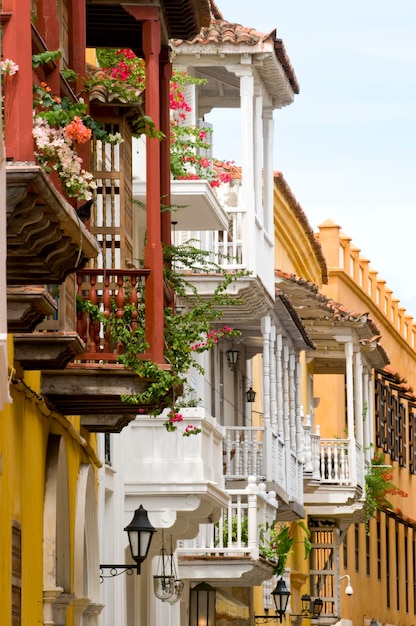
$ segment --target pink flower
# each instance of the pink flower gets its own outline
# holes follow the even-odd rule
[[[183,417],[182,414],[178,413],[176,413],[172,410],[168,413],[170,423],[174,423],[183,421]]]

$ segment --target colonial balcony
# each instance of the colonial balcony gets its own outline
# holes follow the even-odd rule
[[[311,426],[307,423],[304,428],[305,440],[305,463],[304,468],[305,504],[308,508],[310,515],[348,518],[352,521],[360,521],[362,517],[365,482],[364,471],[364,456],[362,448],[356,440],[331,438],[321,438],[318,426],[315,434],[311,434]]]
[[[7,227],[7,302],[8,328],[10,332],[29,333],[48,316],[53,315],[56,307],[54,299],[46,292],[45,284],[62,284],[67,276],[85,265],[86,261],[97,256],[99,252],[99,246],[95,238],[89,233],[73,208],[54,187],[51,181],[42,168],[32,163],[14,163],[6,165],[7,203],[6,209]]]
[[[183,232],[180,220],[175,228],[174,243],[180,244],[185,240],[192,240],[192,244],[200,249],[212,252],[211,260],[218,264],[223,271],[232,274],[242,273],[227,287],[227,292],[238,301],[232,306],[226,305],[221,308],[223,322],[231,326],[238,326],[245,336],[246,344],[253,354],[261,350],[261,318],[267,315],[274,306],[273,288],[267,289],[269,282],[268,271],[273,265],[272,247],[264,240],[265,234],[253,230],[248,213],[237,208],[226,207],[227,227],[213,230],[203,230],[197,225]],[[187,273],[187,280],[196,286],[200,296],[209,298],[222,279],[219,273]]]
[[[176,228],[179,231],[205,231],[222,230],[228,228],[228,217],[220,203],[215,192],[210,186],[208,180],[175,180],[171,181],[171,204],[173,208],[172,215],[172,221],[177,223]],[[146,182],[135,180],[133,182],[133,198],[144,204],[146,203]]]
[[[267,560],[261,556],[260,529],[264,531],[266,522],[270,524],[276,517],[277,504],[274,492],[266,493],[265,484],[257,486],[255,477],[250,477],[248,486],[244,489],[227,490],[230,500],[228,506],[223,508],[218,523],[201,524],[199,533],[195,539],[180,542],[177,550],[179,566],[179,576],[183,579],[194,581],[205,581],[215,585],[255,586],[272,577],[275,563]]]
[[[227,506],[229,497],[225,491],[222,461],[222,452],[223,430],[216,420],[205,414],[204,409],[197,407],[180,409],[184,420],[176,423],[178,429],[174,432],[168,432],[164,424],[168,416],[151,417],[140,414],[130,425],[124,460],[124,473],[127,496],[141,502],[152,515],[153,523],[160,528],[168,528],[168,533],[179,539],[195,537],[200,523],[218,519],[223,508]],[[192,427],[200,430],[199,434],[186,436],[187,431]]]
[[[278,519],[290,520],[305,516],[304,505],[312,515],[342,516],[344,518],[361,516],[363,504],[362,500],[364,487],[364,456],[360,445],[347,439],[335,439],[321,438],[318,427],[315,434],[311,434],[310,425],[306,422],[304,426],[304,451],[301,458],[287,447],[279,434],[263,427],[226,427],[224,439],[224,473],[227,486],[232,487],[247,481],[250,475],[255,476],[257,481],[263,481],[276,492],[279,500]]]
[[[154,406],[150,403],[140,406],[123,402],[121,396],[129,396],[141,393],[148,387],[149,381],[139,377],[117,361],[123,346],[113,341],[108,330],[94,314],[94,310],[89,311],[82,307],[82,302],[89,302],[107,318],[113,313],[121,319],[127,306],[131,312],[131,334],[143,325],[143,296],[147,270],[112,270],[90,269],[77,272],[78,311],[76,307],[75,293],[68,294],[69,288],[62,288],[57,317],[52,316],[35,332],[30,335],[22,333],[15,336],[15,358],[23,368],[42,370],[41,391],[52,408],[66,415],[81,415],[81,424],[90,431],[119,432],[139,411],[149,413]],[[152,359],[150,351],[142,357]]]
[[[224,442],[224,473],[228,485],[233,486],[242,481],[247,481],[250,475],[255,476],[257,481],[265,481],[268,487],[277,493],[279,500],[278,519],[287,520],[302,518],[306,515],[303,506],[303,459],[299,458],[284,442],[281,436],[271,428],[267,429],[263,427],[227,427]]]
[[[100,250],[97,240],[87,231],[74,209],[56,189],[41,167],[30,163],[15,163],[6,165],[7,200],[7,285],[30,285],[61,284],[68,275],[83,267],[88,260],[97,256]]]

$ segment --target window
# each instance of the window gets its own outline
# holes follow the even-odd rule
[[[389,518],[386,516],[385,536],[386,556],[386,600],[387,608],[390,608],[391,599],[390,594],[390,554],[389,550],[390,546],[389,542],[390,540],[389,525]]]
[[[105,464],[110,466],[112,465],[111,450],[111,437],[110,433],[106,432],[105,434],[104,432],[104,450]]]
[[[395,524],[395,552],[396,586],[396,607],[399,612],[400,610],[400,586],[399,579],[401,578],[400,574],[400,570],[399,547],[399,527],[397,521]]]
[[[378,514],[376,521],[376,531],[377,553],[377,576],[378,580],[381,580],[381,526],[380,517]]]
[[[408,530],[409,529],[405,528],[404,547],[404,552],[405,564],[404,562],[405,570],[405,610],[407,614],[409,611],[409,565],[408,542]]]
[[[354,549],[355,565],[355,569],[357,573],[359,570],[359,525],[355,523],[354,528]]]
[[[21,626],[21,573],[22,569],[21,564],[21,531],[20,527],[16,522],[12,526],[12,588],[11,592],[12,596],[12,618],[11,622],[12,626]]]
[[[348,534],[346,533],[344,538],[343,545],[343,564],[344,570],[347,570],[348,568]]]
[[[412,531],[412,573],[413,595],[413,611],[416,616],[416,531],[414,528]]]

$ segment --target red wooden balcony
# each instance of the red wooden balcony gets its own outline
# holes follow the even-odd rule
[[[110,327],[83,308],[82,303],[89,303],[96,307],[102,314],[105,320],[109,320],[112,315],[122,320],[128,307],[131,318],[129,322],[132,335],[144,330],[144,300],[145,280],[150,271],[146,269],[114,270],[92,269],[79,271],[76,278],[78,303],[76,317],[76,328],[77,332],[85,344],[86,348],[84,352],[77,356],[77,362],[96,363],[116,363],[119,356],[123,351],[123,343],[117,343],[111,336]]]
[[[41,391],[52,408],[66,415],[81,415],[81,425],[92,431],[118,432],[139,413],[149,413],[154,407],[151,402],[143,405],[129,404],[122,400],[123,395],[129,396],[144,393],[150,381],[139,376],[118,361],[124,346],[114,339],[106,322],[112,316],[119,320],[126,320],[126,330],[133,337],[138,332],[143,339],[146,331],[144,296],[146,281],[149,271],[144,269],[120,270],[84,269],[76,274],[78,310],[76,310],[75,298],[67,298],[62,289],[57,318],[46,321],[43,332],[34,333],[39,339],[36,356],[21,363],[25,367],[32,363],[32,369],[42,369]],[[49,344],[62,335],[75,334],[83,348],[72,356],[72,361],[62,369],[50,365],[46,357],[42,366],[42,351],[38,349],[48,338]],[[139,358],[152,360],[152,351],[143,348]],[[168,367],[162,363],[159,367]]]

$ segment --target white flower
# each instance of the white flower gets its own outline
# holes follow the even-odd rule
[[[5,74],[12,76],[13,75],[19,70],[19,66],[13,61],[7,58],[2,61],[0,61],[0,71]]]

